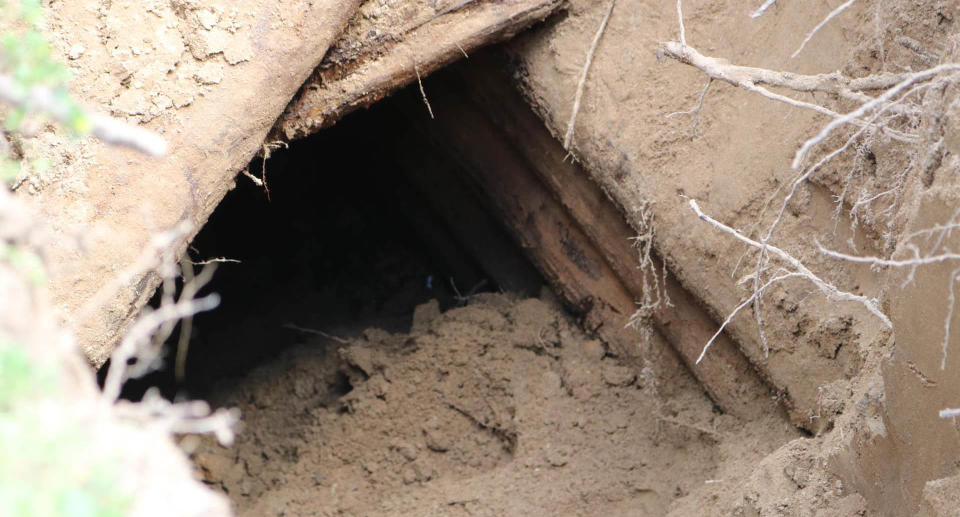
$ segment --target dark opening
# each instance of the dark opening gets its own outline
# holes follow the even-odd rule
[[[470,294],[487,291],[507,291],[534,296],[543,282],[495,218],[485,211],[482,198],[453,161],[432,149],[430,142],[411,134],[403,113],[388,100],[371,109],[349,115],[332,128],[272,152],[265,173],[267,192],[245,176],[237,176],[235,188],[228,194],[191,245],[190,255],[197,262],[218,257],[241,261],[221,263],[206,292],[219,292],[222,302],[216,310],[195,316],[184,380],[175,380],[172,366],[175,350],[169,350],[165,370],[127,384],[124,396],[138,400],[148,386],[159,386],[167,398],[186,392],[193,397],[203,397],[216,380],[236,376],[319,333],[328,334],[328,353],[337,351],[338,338],[350,338],[369,326],[396,332],[408,332],[414,307],[435,298],[443,310],[463,301]],[[481,245],[496,262],[478,263],[470,250]],[[248,171],[258,178],[263,174],[263,160],[253,160]],[[397,97],[418,94],[402,91]]]

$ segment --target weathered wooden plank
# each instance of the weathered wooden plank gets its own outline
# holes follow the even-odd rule
[[[474,57],[469,66],[456,66],[456,70],[462,78],[462,83],[455,89],[464,91],[465,102],[477,105],[529,164],[529,168],[541,181],[582,229],[619,279],[635,299],[641,299],[644,293],[643,272],[639,271],[637,253],[628,238],[635,235],[619,210],[581,167],[568,158],[561,145],[546,129],[512,85],[496,60],[486,53]],[[661,305],[651,314],[656,327],[667,339],[714,400],[724,408],[741,415],[746,415],[761,409],[762,405],[757,399],[766,396],[769,390],[729,336],[722,332],[710,349],[708,360],[696,365],[695,361],[708,341],[719,326],[672,275],[667,275],[665,292],[671,303]],[[661,271],[664,266],[659,257],[653,256],[654,270]]]
[[[367,107],[398,89],[430,73],[467,55],[476,48],[508,39],[521,30],[553,13],[561,4],[561,0],[509,0],[505,1],[462,0],[448,5],[409,1],[393,3],[385,8],[378,2],[366,2],[341,39],[287,109],[275,127],[272,138],[292,139],[308,135],[333,124],[344,115],[358,108]]]
[[[399,136],[393,147],[393,152],[402,173],[422,195],[422,199],[437,213],[438,219],[450,229],[451,239],[456,241],[479,265],[483,272],[503,290],[529,296],[537,295],[542,284],[537,271],[516,248],[501,224],[486,211],[475,193],[467,185],[467,180],[455,170],[457,166],[445,159],[444,153],[424,153],[417,133],[407,133]],[[473,284],[459,286],[465,290],[471,288]]]
[[[584,327],[595,332],[610,345],[616,354],[628,360],[640,359],[639,346],[641,339],[637,332],[622,325],[633,312],[633,299],[586,236],[528,168],[526,161],[505,141],[506,135],[496,130],[476,107],[443,91],[432,97],[440,116],[435,120],[428,119],[417,99],[410,97],[402,105],[410,116],[411,124],[426,138],[458,160],[461,169],[471,176],[490,200],[492,209],[512,232],[515,239],[533,263],[558,294],[582,320]]]

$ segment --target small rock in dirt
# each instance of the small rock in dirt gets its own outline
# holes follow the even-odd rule
[[[629,386],[635,382],[637,377],[636,373],[631,368],[622,365],[608,364],[604,364],[601,368],[601,374],[604,381],[608,384],[614,386]]]
[[[426,445],[430,450],[442,453],[447,451],[451,448],[452,444],[451,440],[441,432],[435,429],[424,429]]]
[[[342,348],[338,351],[341,358],[350,365],[359,369],[368,377],[372,375],[374,371],[373,352],[370,348],[358,346],[352,346],[348,348]]]
[[[568,463],[568,459],[570,452],[568,448],[563,446],[558,447],[548,448],[546,452],[546,459],[549,464],[554,467],[563,467]]]
[[[418,476],[416,471],[411,467],[407,467],[403,469],[401,476],[404,484],[408,485],[418,481]]]
[[[547,371],[542,374],[542,385],[544,394],[548,396],[553,396],[561,392],[563,382],[561,376],[557,373],[553,371]]]
[[[441,316],[438,300],[433,299],[425,303],[418,305],[414,310],[411,329],[411,334],[421,334],[427,331],[432,322]]]
[[[314,382],[314,378],[301,373],[295,377],[293,384],[293,390],[296,397],[303,399],[313,396],[316,392]]]
[[[418,455],[417,449],[412,445],[408,443],[403,442],[399,442],[392,445],[391,448],[397,452],[408,461],[412,461],[416,459]]]
[[[603,343],[598,340],[591,340],[583,343],[583,353],[587,359],[600,362],[606,353]]]
[[[224,76],[223,67],[218,63],[210,61],[203,64],[194,76],[199,83],[203,85],[217,84],[221,82]]]
[[[78,43],[71,46],[69,50],[67,55],[70,60],[75,60],[80,58],[84,54],[85,50],[84,46]]]

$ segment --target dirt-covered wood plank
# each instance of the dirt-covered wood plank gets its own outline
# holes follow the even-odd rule
[[[463,80],[460,85],[466,101],[478,105],[497,129],[503,132],[529,164],[529,168],[560,203],[589,239],[636,301],[644,298],[644,292],[656,288],[663,300],[650,314],[657,329],[669,342],[718,405],[739,415],[752,415],[763,409],[769,390],[729,336],[722,332],[711,348],[708,360],[696,365],[696,360],[719,326],[688,291],[683,288],[672,274],[662,275],[664,264],[655,254],[651,257],[652,267],[646,271],[640,270],[638,252],[629,239],[636,236],[619,210],[582,168],[568,157],[560,142],[552,137],[513,86],[495,58],[487,52],[474,57],[469,66],[456,66]]]
[[[304,86],[278,122],[272,138],[292,139],[308,135],[333,124],[344,115],[358,108],[367,107],[398,89],[421,79],[435,70],[469,55],[476,48],[509,39],[523,29],[555,12],[561,4],[561,0],[511,0],[505,1],[459,0],[425,3],[406,0],[388,2],[368,2],[363,5],[341,38]]]

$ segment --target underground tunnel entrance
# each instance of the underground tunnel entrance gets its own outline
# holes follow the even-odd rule
[[[218,310],[195,317],[194,341],[189,352],[187,387],[201,395],[209,388],[210,380],[240,373],[313,335],[335,345],[371,326],[398,333],[408,331],[415,306],[436,299],[440,311],[465,303],[469,296],[483,292],[508,292],[528,296],[539,293],[541,278],[493,217],[483,209],[477,194],[452,164],[438,159],[426,164],[412,158],[421,153],[436,153],[426,146],[410,150],[414,137],[396,138],[409,132],[402,113],[388,103],[345,118],[337,126],[273,152],[265,165],[256,159],[249,171],[266,179],[266,189],[242,176],[191,245],[195,257],[219,257],[240,262],[221,264],[209,288],[223,298]],[[480,246],[486,251],[481,261],[470,251]],[[454,228],[450,223],[451,215],[459,218]]]
[[[233,447],[225,448],[204,437],[191,448],[199,477],[231,498],[238,516],[285,515],[567,515],[664,515],[671,505],[693,493],[705,498],[704,481],[724,474],[726,456],[750,463],[772,450],[789,435],[774,415],[744,434],[738,420],[721,413],[668,348],[635,339],[644,352],[639,366],[612,348],[583,315],[591,305],[560,303],[527,258],[548,256],[552,245],[564,266],[597,277],[598,261],[577,240],[575,227],[541,218],[553,201],[532,195],[533,183],[515,183],[511,168],[546,154],[536,147],[520,160],[517,148],[538,142],[558,145],[539,123],[527,142],[498,135],[500,125],[463,94],[465,69],[488,79],[503,72],[487,58],[478,56],[423,81],[437,117],[448,117],[446,130],[433,130],[418,88],[407,88],[368,111],[348,116],[334,127],[273,153],[266,165],[267,191],[242,176],[195,240],[191,255],[197,260],[220,257],[241,261],[221,264],[210,289],[221,294],[222,306],[195,318],[184,384],[169,383],[171,393],[184,389],[219,406],[239,407],[244,425]],[[524,105],[516,92],[499,91],[512,106]],[[249,170],[260,177],[263,164],[255,160]],[[490,192],[500,192],[500,205],[490,199]],[[564,154],[551,149],[555,165]]]

